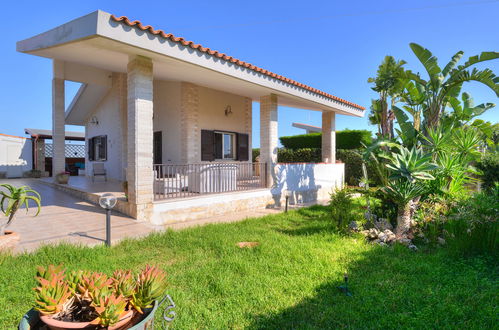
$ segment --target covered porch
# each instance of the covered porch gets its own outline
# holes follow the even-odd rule
[[[343,166],[335,161],[335,140],[336,114],[363,117],[363,107],[245,62],[141,24],[100,11],[96,11],[34,37],[18,42],[18,51],[53,59],[53,162],[54,174],[64,170],[64,124],[85,125],[87,146],[87,177],[94,162],[104,162],[108,172],[113,172],[114,180],[127,182],[127,213],[135,218],[154,222],[176,207],[171,204],[159,207],[158,203],[204,196],[222,196],[211,203],[220,204],[226,194],[240,194],[239,204],[256,207],[247,200],[259,200],[258,207],[264,207],[270,203],[279,204],[284,190],[292,190],[302,196],[319,196],[343,184]],[[278,132],[278,106],[284,106],[322,112],[322,164],[277,164]],[[260,163],[251,162],[252,102],[260,102]],[[65,80],[81,82],[82,86],[73,101],[66,109],[64,84]],[[188,202],[182,212],[193,212]],[[258,198],[250,193],[262,191]]]

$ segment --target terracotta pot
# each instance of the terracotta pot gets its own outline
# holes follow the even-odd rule
[[[60,174],[56,175],[56,180],[58,184],[67,184],[69,180],[70,175],[68,174]]]
[[[51,330],[79,329],[95,329],[96,325],[89,322],[70,322],[55,320],[50,316],[40,315],[40,320],[44,322]],[[125,314],[120,321],[113,326],[106,329],[110,330],[115,330],[120,329],[130,322],[134,316],[135,310],[132,309]]]
[[[10,250],[14,249],[17,245],[20,239],[20,235],[13,231],[5,230],[5,235],[1,235],[0,238],[0,250]]]

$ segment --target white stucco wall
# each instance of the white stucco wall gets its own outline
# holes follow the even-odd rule
[[[181,113],[181,82],[171,82],[155,80],[153,93],[154,109],[154,116],[153,123],[154,131],[162,131],[162,155],[164,164],[173,163],[180,163],[181,159],[181,147],[180,143],[181,129],[180,121]]]
[[[107,173],[107,177],[116,180],[124,180],[124,167],[122,163],[122,115],[120,111],[119,94],[117,90],[117,86],[113,86],[106,96],[102,100],[97,107],[89,117],[89,119],[95,116],[98,120],[98,124],[87,123],[85,127],[86,147],[86,153],[85,157],[86,167],[86,176],[92,176],[93,163],[102,161],[89,161],[88,156],[88,139],[100,135],[107,135],[107,160],[103,162]]]
[[[275,168],[275,180],[276,184],[272,189],[272,195],[280,198],[284,190],[288,190],[294,193],[291,198],[299,202],[306,202],[327,199],[329,194],[336,188],[342,187],[344,183],[344,164],[315,163],[278,163]]]
[[[32,169],[32,143],[31,139],[5,135],[0,134],[0,172],[6,172],[6,177],[11,178],[22,177],[23,173]]]

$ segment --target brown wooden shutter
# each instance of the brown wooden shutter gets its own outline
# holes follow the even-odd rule
[[[238,133],[237,136],[237,159],[241,161],[248,161],[249,159],[249,136],[248,134]]]
[[[99,146],[100,144],[99,151],[99,160],[107,160],[107,136],[105,135],[99,137]]]
[[[94,142],[94,138],[90,138],[89,140],[88,138],[88,155],[89,161],[94,161],[95,159],[95,151]]]
[[[201,130],[201,160],[204,161],[213,161],[214,159],[214,132],[209,130]]]
[[[223,134],[219,133],[214,133],[214,158],[217,159],[223,159]]]

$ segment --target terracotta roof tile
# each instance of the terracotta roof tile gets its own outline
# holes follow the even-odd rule
[[[223,58],[224,60],[229,61],[238,65],[261,73],[304,89],[328,98],[345,104],[361,110],[365,110],[364,107],[337,97],[328,93],[319,90],[282,76],[235,58],[211,49],[202,46],[191,41],[187,41],[183,38],[176,37],[170,33],[166,33],[162,30],[155,30],[151,25],[143,26],[139,20],[131,21],[125,16],[118,17],[112,14],[110,18],[117,22],[121,22],[131,27],[136,27],[144,31],[147,31],[154,35],[158,35],[162,37],[200,51],[219,58]]]

